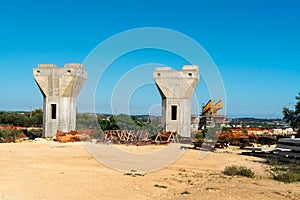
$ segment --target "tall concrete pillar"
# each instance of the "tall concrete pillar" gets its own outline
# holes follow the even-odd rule
[[[191,125],[191,98],[198,84],[200,78],[199,76],[198,65],[186,65],[182,67],[182,70],[174,70],[168,67],[156,68],[153,74],[154,80],[162,98],[162,121],[165,126],[165,131],[178,131],[178,134],[184,137],[190,137]]]
[[[51,64],[39,64],[38,67],[33,69],[33,74],[34,78],[40,89],[42,93],[44,98],[43,113],[43,137],[50,137],[55,136],[57,130],[68,132],[76,129],[76,99],[81,89],[87,78],[87,72],[83,70],[83,65],[74,63],[71,64],[65,64],[64,68],[60,68],[55,65]]]

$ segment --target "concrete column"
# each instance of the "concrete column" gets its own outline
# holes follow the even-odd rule
[[[64,68],[60,68],[52,64],[41,64],[36,68],[33,69],[33,74],[34,78],[40,89],[42,93],[44,98],[43,117],[43,137],[51,137],[55,135],[57,130],[68,132],[76,129],[76,99],[81,89],[87,78],[87,72],[83,70],[83,65],[74,63],[71,64],[65,64]]]
[[[162,98],[162,121],[165,126],[165,131],[178,131],[179,135],[186,137],[190,137],[191,121],[191,98],[198,84],[200,78],[199,75],[198,66],[194,65],[186,65],[180,70],[174,70],[168,67],[156,68],[153,74],[154,80]]]

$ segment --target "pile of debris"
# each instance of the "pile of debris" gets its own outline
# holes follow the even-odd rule
[[[251,139],[258,140],[258,137],[253,133],[247,134],[249,133],[239,132],[221,132],[219,136],[219,139],[223,140],[226,139]]]
[[[56,135],[55,141],[60,142],[74,142],[81,141],[80,137],[77,131],[64,132],[59,130],[57,130]]]
[[[60,142],[73,142],[84,141],[88,141],[92,140],[93,137],[96,131],[94,130],[79,130],[75,131],[65,132],[58,130],[57,130],[56,134],[55,141]]]

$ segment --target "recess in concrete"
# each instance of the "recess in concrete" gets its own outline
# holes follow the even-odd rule
[[[87,72],[83,68],[83,64],[72,63],[70,64],[65,64],[64,68],[60,68],[55,65],[51,64],[39,64],[38,67],[33,69],[33,74],[34,78],[40,89],[42,93],[44,98],[43,113],[43,137],[51,137],[56,135],[56,131],[59,130],[65,132],[75,130],[76,126],[76,98],[78,95],[87,78]]]
[[[174,70],[169,67],[162,67],[156,68],[153,74],[154,80],[162,98],[162,121],[165,126],[165,130],[173,132],[178,131],[178,134],[184,137],[190,137],[191,127],[191,98],[198,84],[199,80],[199,71],[197,65],[184,65],[181,70]]]

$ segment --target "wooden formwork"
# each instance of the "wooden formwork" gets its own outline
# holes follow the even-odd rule
[[[149,131],[147,130],[140,130],[136,131],[132,130],[105,130],[104,133],[104,140],[107,141],[111,141],[116,144],[134,144],[138,146],[140,146],[150,144],[167,144],[172,142],[179,143],[178,134],[176,130],[176,132],[172,132],[160,131],[156,136],[154,141],[152,141],[149,137]]]
[[[139,141],[142,140],[149,139],[149,131],[147,130],[138,130],[136,136],[138,141],[139,139]]]
[[[107,140],[117,140],[118,138],[118,131],[120,130],[105,130],[104,133],[104,139]]]
[[[172,142],[179,143],[178,135],[177,131],[173,132],[160,131],[160,133],[159,131],[155,139],[156,144],[157,143],[168,143]]]
[[[104,133],[104,140],[108,140],[112,141],[116,143],[122,143],[126,144],[131,143],[135,144],[136,143],[143,140],[149,139],[148,136],[148,131],[146,130],[138,130],[137,132],[134,130],[105,130]]]

